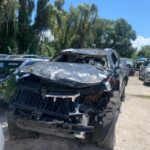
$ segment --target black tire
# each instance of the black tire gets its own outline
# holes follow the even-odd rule
[[[115,128],[117,120],[119,115],[121,103],[119,98],[116,98],[119,100],[114,99],[110,100],[107,105],[104,111],[106,112],[102,120],[103,120],[103,122],[102,124],[96,123],[94,127],[95,127],[95,132],[93,134],[93,138],[92,140],[96,143],[99,148],[110,150],[113,150],[115,145]]]
[[[133,72],[132,75],[133,77],[135,74],[135,72]]]
[[[144,78],[144,85],[147,85],[147,83]]]
[[[143,80],[142,79],[140,76],[140,71],[139,73],[139,80]]]
[[[115,127],[114,126],[111,130],[111,132],[110,132],[108,137],[107,137],[103,143],[99,142],[97,142],[97,146],[104,149],[110,150],[114,150],[114,148],[116,141],[115,131]]]
[[[33,138],[38,137],[38,133],[35,132],[22,129],[17,126],[14,119],[11,117],[11,115],[7,116],[8,125],[9,135],[13,137],[21,139],[19,138]]]
[[[124,88],[121,98],[121,102],[124,102],[125,100],[125,88]]]

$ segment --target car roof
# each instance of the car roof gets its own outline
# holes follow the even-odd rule
[[[62,50],[62,52],[60,53],[64,54],[69,53],[76,54],[91,55],[95,55],[93,56],[98,55],[106,55],[111,51],[112,51],[114,50],[109,48],[103,49],[91,49],[87,48],[81,49],[75,49],[71,48],[71,49]]]

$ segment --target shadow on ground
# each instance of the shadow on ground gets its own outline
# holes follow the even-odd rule
[[[5,150],[30,150],[28,149],[35,150],[103,150],[98,148],[94,145],[87,144],[79,141],[78,140],[66,139],[54,136],[50,136],[42,135],[40,137],[35,139],[31,139],[15,140],[15,139],[7,141],[5,144]]]

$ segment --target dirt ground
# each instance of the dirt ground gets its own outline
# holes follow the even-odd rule
[[[145,86],[142,81],[139,81],[137,76],[133,77],[131,77],[129,81],[128,86],[126,89],[126,99],[124,103],[122,104],[121,113],[119,117],[119,118],[116,129],[116,145],[115,150],[150,150],[150,96],[150,86]],[[2,124],[5,136],[5,150],[97,150],[99,149],[91,145],[86,144],[84,145],[78,141],[67,140],[60,138],[51,137],[43,135],[39,136],[41,137],[37,139],[28,139],[20,140],[10,139],[9,136],[7,126],[7,122],[5,116],[5,114],[1,112],[0,115],[0,121]]]

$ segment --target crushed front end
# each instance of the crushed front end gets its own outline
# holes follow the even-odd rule
[[[113,95],[112,89],[113,83],[112,78],[108,77],[101,82],[84,85],[80,83],[75,83],[75,81],[70,84],[71,82],[64,79],[66,84],[60,84],[60,78],[54,81],[35,75],[32,70],[32,74],[23,73],[22,77],[18,77],[17,87],[15,92],[11,99],[10,104],[11,115],[17,126],[23,129],[38,132],[65,137],[71,138],[76,137],[81,139],[85,138],[87,133],[91,133],[94,132],[94,126],[96,122],[102,125],[103,119],[102,119],[105,114],[104,110],[108,102]],[[79,84],[81,86],[76,86]]]

